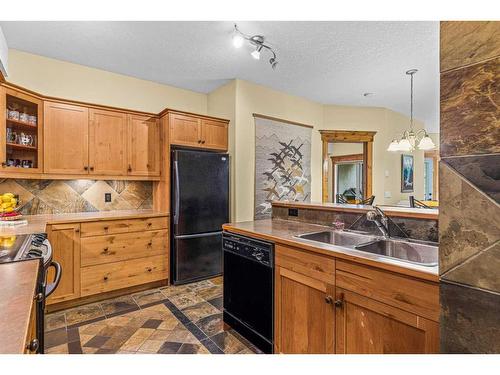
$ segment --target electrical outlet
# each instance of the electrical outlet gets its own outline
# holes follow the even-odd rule
[[[288,216],[292,216],[297,217],[298,215],[298,209],[296,208],[289,208],[288,211]]]
[[[112,193],[106,193],[104,194],[105,196],[105,202],[111,202],[112,199],[111,194]]]

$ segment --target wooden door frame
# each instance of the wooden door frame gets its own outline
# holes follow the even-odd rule
[[[376,132],[370,131],[358,131],[336,130],[319,130],[322,141],[322,158],[323,162],[322,173],[322,202],[327,202],[328,198],[328,163],[329,159],[328,152],[328,143],[363,143],[363,174],[364,178],[363,183],[363,193],[365,199],[372,196],[373,184],[372,178],[373,162],[373,141]]]

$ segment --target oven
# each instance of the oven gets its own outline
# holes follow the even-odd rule
[[[224,271],[223,280],[223,320],[254,345],[265,353],[273,353],[273,325],[274,260],[274,246],[270,243],[224,232],[223,237],[223,267]]]
[[[39,266],[38,279],[35,293],[36,309],[36,333],[37,339],[30,343],[30,352],[43,354],[44,350],[44,319],[46,300],[56,289],[60,281],[62,274],[62,266],[52,259],[52,247],[45,233],[36,233],[38,234],[22,235],[0,236],[2,239],[0,247],[0,263],[20,261],[39,261]],[[50,268],[54,268],[54,279],[49,282],[47,280],[48,272]]]

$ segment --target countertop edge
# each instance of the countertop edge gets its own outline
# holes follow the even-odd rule
[[[311,244],[307,244],[302,242],[290,240],[285,238],[273,236],[250,230],[235,227],[232,223],[227,223],[223,225],[223,230],[233,233],[250,236],[280,244],[294,247],[318,253],[319,254],[333,257],[362,264],[408,276],[435,283],[439,283],[439,275],[428,272],[421,271],[392,264],[385,263],[378,261],[358,256],[345,254],[334,250],[328,250],[322,249]],[[324,226],[319,225],[317,226],[325,228]]]

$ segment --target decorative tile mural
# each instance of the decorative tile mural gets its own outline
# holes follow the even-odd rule
[[[64,180],[4,179],[0,183],[0,193],[10,192],[19,195],[21,207],[20,213],[27,215],[61,213],[90,212],[116,210],[139,209],[152,209],[152,181],[128,181]],[[111,193],[111,202],[105,202],[105,193]]]
[[[441,135],[439,240],[440,244],[440,255],[441,351],[445,353],[500,353],[500,280],[499,276],[500,262],[500,123],[498,115],[500,103],[500,22],[441,22],[441,114],[440,123]]]
[[[255,122],[256,139],[255,144],[255,219],[271,218],[272,209],[271,204],[272,200],[310,201],[311,173],[311,128],[264,118],[256,117]]]

